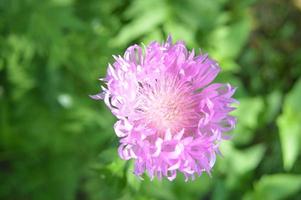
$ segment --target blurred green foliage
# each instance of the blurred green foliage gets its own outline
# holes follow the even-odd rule
[[[300,107],[301,97],[301,1],[271,0],[258,1],[254,0],[214,0],[210,1],[188,0],[0,0],[0,199],[66,200],[77,199],[82,200],[117,199],[121,200],[134,199],[140,200],[155,199],[170,200],[211,199],[215,200],[232,199],[263,199],[267,200],[282,199],[301,199],[301,111]],[[169,33],[176,39],[185,40],[190,48],[200,48],[219,61],[223,70],[217,81],[229,82],[238,87],[236,98],[241,102],[234,114],[238,119],[238,126],[233,132],[233,141],[224,142],[221,148],[224,156],[218,159],[211,177],[204,175],[192,182],[185,183],[183,177],[179,176],[174,182],[162,181],[150,181],[146,176],[143,182],[132,174],[133,163],[121,160],[117,155],[118,141],[112,127],[115,120],[103,103],[92,101],[87,95],[98,92],[99,86],[98,78],[105,75],[107,63],[112,61],[111,55],[121,54],[128,45],[142,42],[146,44],[152,40],[163,41]]]

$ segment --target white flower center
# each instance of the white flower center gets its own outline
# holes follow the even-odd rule
[[[165,130],[170,129],[172,132],[179,131],[183,128],[190,128],[196,125],[197,113],[195,112],[197,104],[196,98],[194,98],[193,90],[191,88],[187,83],[182,83],[175,78],[165,77],[161,77],[156,79],[151,83],[141,83],[140,91],[138,99],[139,103],[138,110],[142,112],[142,117],[145,122],[149,125],[161,132],[165,132]]]

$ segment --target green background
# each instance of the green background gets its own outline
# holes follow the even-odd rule
[[[129,199],[146,200],[150,199],[169,200],[206,200],[241,199],[248,200],[301,199],[301,51],[301,0],[293,0],[134,0],[0,0],[0,199],[11,200],[91,200],[125,200]],[[126,47],[132,44],[147,44],[153,40],[163,41],[169,33],[177,40],[184,40],[190,48],[201,48],[219,62],[223,69],[216,81],[228,82],[238,87],[235,97],[241,102],[234,114],[238,119],[237,128],[232,132],[233,140],[224,142],[221,147],[224,157],[219,157],[210,178],[206,173],[192,182],[185,183],[183,178],[180,174],[175,181],[150,181],[147,176],[143,182],[139,180],[132,174],[133,164],[119,159],[117,152],[118,140],[113,131],[113,125],[116,120],[102,102],[91,100],[87,95],[97,93],[100,89],[98,78],[104,76],[107,64],[113,61],[112,55],[122,54]]]

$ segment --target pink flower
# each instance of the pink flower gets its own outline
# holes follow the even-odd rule
[[[178,172],[183,173],[187,180],[196,174],[200,176],[204,170],[209,174],[214,165],[219,149],[220,141],[228,138],[224,133],[234,128],[236,120],[228,113],[235,109],[230,105],[236,100],[231,97],[236,90],[229,84],[211,83],[220,71],[219,65],[205,54],[196,55],[193,49],[190,53],[186,48],[185,43],[180,41],[172,45],[171,37],[168,37],[167,42],[163,44],[153,42],[143,49],[137,45],[130,46],[123,56],[114,56],[116,62],[108,66],[107,75],[103,80],[107,87],[102,87],[102,92],[91,97],[95,99],[103,99],[106,104],[118,120],[114,126],[116,134],[120,139],[120,145],[118,151],[121,158],[126,160],[135,159],[134,173],[139,177],[146,171],[152,180],[156,176],[160,179],[164,176],[171,180],[175,178]]]

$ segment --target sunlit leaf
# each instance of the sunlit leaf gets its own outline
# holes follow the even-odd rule
[[[112,42],[113,44],[118,45],[124,45],[141,36],[145,34],[150,32],[163,22],[166,18],[167,12],[165,5],[162,1],[155,1],[158,3],[150,4],[146,9],[143,7],[139,8],[138,6],[137,10],[135,4],[132,5],[135,6],[132,10],[129,15],[132,17],[132,15],[135,16],[135,17],[132,22],[124,26],[117,36]],[[135,13],[138,12],[138,14]]]
[[[210,51],[215,58],[222,64],[223,69],[227,70],[234,71],[238,69],[238,65],[232,62],[238,55],[240,51],[246,43],[248,38],[251,27],[250,16],[245,13],[237,22],[229,25],[218,26],[213,32],[210,37],[210,40],[214,42]]]
[[[300,175],[292,174],[277,174],[273,175],[267,175],[262,177],[254,186],[254,191],[247,194],[244,199],[246,200],[249,199],[256,199],[273,200],[284,199],[294,194],[300,190],[301,188],[301,177]]]
[[[282,105],[281,99],[282,97],[282,93],[281,95],[280,91],[275,91],[268,95],[267,100],[267,110],[265,114],[265,117],[268,122],[270,122],[275,119],[275,118],[277,114],[280,110]]]
[[[129,185],[133,190],[137,191],[141,188],[140,187],[142,180],[137,177],[134,173],[134,162],[132,162],[131,161],[130,166],[127,170],[127,181]]]
[[[222,169],[228,171],[226,170],[231,169],[231,174],[240,174],[240,175],[250,171],[256,167],[257,167],[263,156],[265,151],[265,146],[261,144],[253,146],[249,148],[243,150],[239,150],[235,148],[230,143],[226,143],[221,146],[221,150],[225,158],[221,158],[221,162],[223,162],[222,165],[223,163]]]
[[[295,85],[294,87],[286,97],[283,108],[283,112],[277,120],[277,124],[278,124],[281,144],[282,150],[284,168],[287,170],[290,170],[295,162],[300,151],[299,147],[301,138],[301,109],[300,105],[301,93],[301,78]]]
[[[247,98],[239,99],[239,104],[236,110],[231,113],[235,116],[236,116],[238,121],[237,126],[233,132],[233,138],[236,143],[241,144],[245,144],[247,143],[253,138],[254,134],[254,130],[257,126],[259,117],[264,107],[264,103],[262,99],[259,97],[253,97],[251,98]]]

